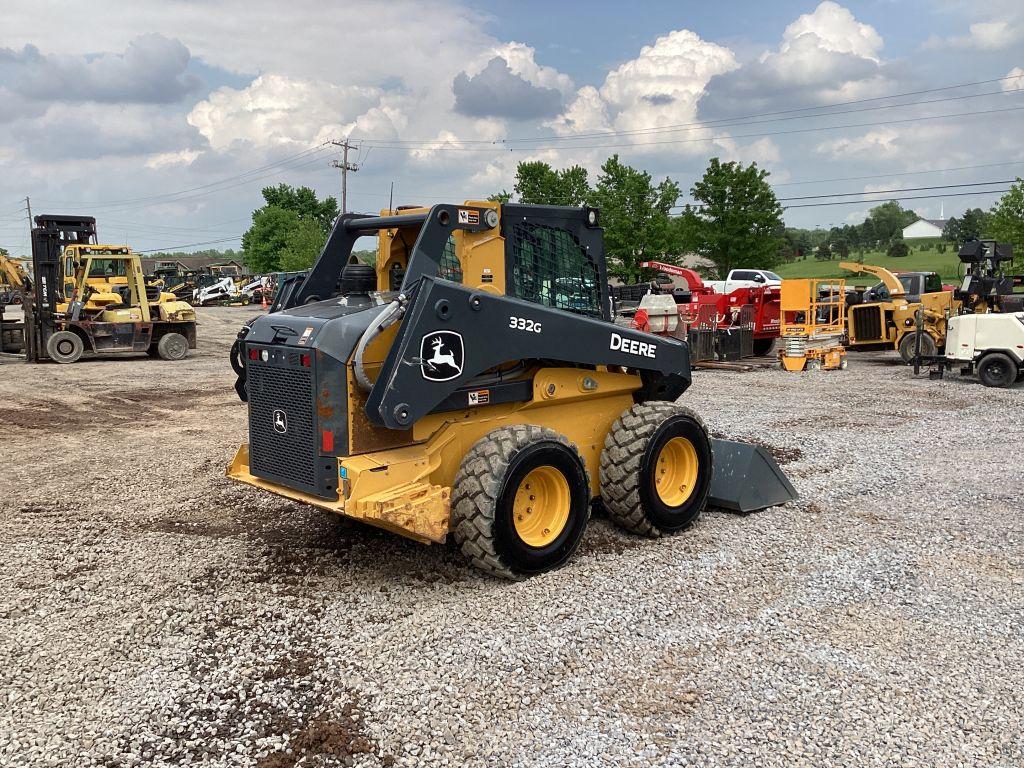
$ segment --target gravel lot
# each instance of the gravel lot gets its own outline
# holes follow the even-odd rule
[[[688,533],[655,542],[624,535],[596,516],[576,558],[564,569],[520,583],[497,582],[468,569],[455,547],[426,547],[230,482],[223,469],[246,434],[245,407],[235,399],[227,352],[235,331],[253,309],[201,309],[200,349],[180,365],[150,359],[87,361],[68,367],[0,361],[0,765],[121,766],[507,765],[1018,766],[1024,762],[1024,528],[1021,495],[1024,388],[987,390],[972,380],[917,381],[889,355],[852,355],[848,371],[815,374],[700,372],[685,399],[718,434],[761,441],[776,454],[803,497],[797,503],[744,517],[712,510]]]

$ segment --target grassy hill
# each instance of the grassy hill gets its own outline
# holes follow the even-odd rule
[[[919,250],[921,244],[908,240],[908,245],[912,243],[910,253],[907,257],[897,258],[889,257],[882,251],[865,251],[862,260],[857,252],[851,252],[849,261],[861,261],[865,264],[881,266],[894,271],[936,271],[946,283],[959,283],[960,265],[956,249],[947,244],[946,253],[940,253],[937,249],[938,241],[923,243],[925,250]],[[809,255],[807,259],[781,265],[773,269],[784,278],[845,278],[850,283],[869,285],[878,281],[869,276],[855,276],[839,268],[840,258],[829,261],[818,261]]]

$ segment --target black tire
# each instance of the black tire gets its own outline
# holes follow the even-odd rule
[[[74,363],[80,359],[84,351],[84,342],[76,333],[66,330],[55,331],[47,340],[46,345],[47,355],[56,362],[63,364]]]
[[[898,351],[903,361],[909,363],[913,361],[915,354],[916,336],[918,331],[912,331],[904,336],[899,343]],[[921,355],[924,357],[932,357],[936,355],[938,350],[936,342],[930,334],[923,331],[921,341]]]
[[[977,365],[978,377],[982,384],[988,387],[1009,387],[1016,381],[1018,374],[1018,366],[1009,356],[1003,353],[990,353],[981,359]]]
[[[533,425],[516,425],[492,431],[476,442],[464,458],[455,480],[452,498],[452,529],[455,540],[464,554],[476,568],[499,577],[516,579],[554,569],[568,560],[578,547],[589,518],[591,494],[586,468],[577,450],[567,438],[549,429]],[[543,471],[552,470],[564,478],[568,489],[568,514],[551,541],[542,545],[531,545],[524,540],[517,529],[514,508],[525,478],[538,468]]]
[[[182,360],[187,356],[189,348],[188,342],[185,336],[179,333],[171,332],[161,336],[157,343],[157,353],[161,359],[172,361]]]
[[[685,407],[670,402],[649,402],[633,406],[616,420],[606,438],[601,457],[601,498],[611,518],[624,529],[634,533],[655,537],[681,530],[691,525],[705,507],[713,473],[713,456],[707,430],[698,416]],[[659,464],[668,443],[678,437],[691,446],[696,462],[695,480],[687,485],[692,489],[676,504],[667,503],[656,487]]]
[[[770,354],[775,344],[775,338],[770,338],[766,339],[753,339],[753,352],[754,356],[765,356]]]

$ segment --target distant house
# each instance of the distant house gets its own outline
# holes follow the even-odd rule
[[[919,219],[903,229],[903,238],[906,240],[915,239],[940,238],[949,219]]]
[[[201,272],[236,276],[247,275],[248,271],[240,260],[228,260],[205,257],[193,257],[183,256],[176,259],[158,259],[142,257],[142,263],[143,271],[147,274],[153,274],[159,271],[173,271],[178,273]]]

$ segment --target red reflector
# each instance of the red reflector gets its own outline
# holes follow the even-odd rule
[[[333,452],[334,448],[334,438],[333,431],[327,430],[322,430],[322,451],[325,453]]]
[[[302,354],[300,359],[302,367],[311,367],[311,356],[308,354]]]
[[[248,356],[250,360],[257,360],[258,358],[258,351],[255,349],[250,349],[248,352]]]

